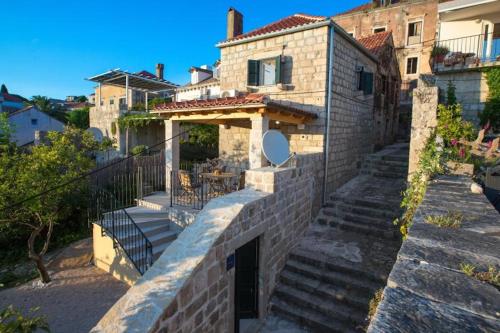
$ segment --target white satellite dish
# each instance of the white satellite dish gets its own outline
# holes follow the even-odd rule
[[[86,131],[92,134],[93,135],[95,140],[99,142],[102,142],[103,138],[103,135],[101,130],[97,128],[93,127],[89,128]]]
[[[284,135],[280,132],[276,130],[269,130],[264,133],[262,143],[262,151],[267,160],[273,165],[280,167],[291,159],[295,154],[290,154],[289,149],[289,145],[288,141]]]

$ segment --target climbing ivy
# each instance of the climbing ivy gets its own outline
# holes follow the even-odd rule
[[[131,128],[136,130],[139,128],[147,126],[152,122],[157,121],[163,121],[163,119],[158,117],[158,116],[153,114],[147,113],[136,113],[132,114],[128,113],[123,115],[118,118],[118,125],[120,129],[127,129]]]
[[[490,68],[482,70],[486,73],[486,78],[489,90],[489,94],[486,102],[484,110],[479,115],[481,125],[484,126],[489,122],[491,126],[494,131],[500,131],[500,67]]]

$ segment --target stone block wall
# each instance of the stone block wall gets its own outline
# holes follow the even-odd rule
[[[376,63],[359,50],[340,34],[335,34],[332,104],[332,112],[330,124],[330,134],[329,163],[327,179],[327,188],[330,193],[357,175],[362,161],[365,155],[373,152],[373,139],[374,135],[373,126],[373,94],[364,96],[363,92],[357,89],[358,80],[355,66],[364,66],[366,71],[376,72]]]
[[[114,305],[93,330],[93,332],[232,332],[234,328],[234,268],[227,269],[226,261],[239,247],[259,236],[259,320],[265,318],[269,298],[277,282],[278,276],[285,263],[290,249],[301,237],[311,221],[314,207],[318,201],[315,185],[318,181],[314,166],[321,163],[321,154],[310,154],[297,157],[296,167],[279,169],[271,168],[254,169],[247,172],[246,189],[210,201],[197,216],[193,224],[186,228],[138,282]]]
[[[478,113],[484,109],[484,105],[488,97],[489,91],[488,85],[486,79],[486,73],[478,71],[469,71],[467,72],[455,72],[449,73],[443,72],[436,74],[436,84],[439,88],[440,98],[441,101],[445,102],[447,97],[448,83],[450,82],[455,86],[456,92],[457,102],[462,105],[463,114],[463,118],[472,122],[478,126],[479,122]]]

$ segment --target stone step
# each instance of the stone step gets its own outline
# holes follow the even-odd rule
[[[275,297],[271,301],[271,312],[284,317],[310,329],[314,333],[320,333],[331,332],[338,333],[362,332],[354,330],[343,323],[329,316],[326,316],[311,309],[298,308]]]
[[[350,212],[334,211],[332,215],[329,214],[330,212],[327,213],[324,209],[320,215],[330,218],[334,218],[339,219],[350,222],[363,224],[369,226],[374,226],[383,230],[387,229],[391,229],[394,227],[393,222],[394,219],[381,217],[373,217],[365,215],[358,214]]]
[[[406,173],[388,172],[379,172],[376,171],[371,173],[371,175],[375,177],[387,178],[398,179],[406,179],[407,175]]]
[[[377,160],[379,161],[367,161],[363,162],[362,167],[363,168],[371,169],[372,168],[377,168],[381,170],[389,170],[393,169],[398,170],[403,170],[403,171],[408,169],[408,164],[403,162],[391,161]]]
[[[363,199],[359,197],[345,197],[340,195],[332,194],[329,201],[326,206],[331,208],[336,202],[340,202],[349,205],[353,205],[353,206],[369,208],[387,211],[391,211],[399,214],[401,212],[400,203],[401,199],[399,194],[396,194],[393,198],[389,198],[384,201],[377,201],[373,200]]]
[[[347,213],[351,213],[373,217],[379,218],[390,219],[391,221],[400,216],[401,214],[381,209],[365,207],[356,205],[348,204],[339,201],[333,203],[331,207],[326,207],[322,210],[325,215],[333,215],[335,211],[338,211]]]
[[[127,230],[135,230],[134,224],[141,229],[152,227],[159,227],[167,225],[167,227],[170,223],[170,219],[161,217],[156,219],[152,218],[145,218],[133,219],[132,221],[127,218],[120,218],[115,220],[114,225],[114,229],[117,233],[120,232],[124,232]],[[113,220],[109,219],[104,219],[101,224],[106,228],[111,230],[113,227]]]
[[[343,303],[347,304],[362,311],[368,311],[369,298],[365,297],[365,294],[357,293],[352,290],[349,291],[340,286],[335,285],[307,277],[303,275],[286,270],[283,270],[280,276],[280,282],[287,285],[329,300],[332,302]]]
[[[128,214],[133,218],[159,218],[163,217],[168,218],[170,214],[166,211],[156,210],[144,207],[138,206],[134,207],[133,207],[125,209]]]
[[[323,217],[319,216],[316,220],[319,224],[326,225],[346,231],[354,232],[358,233],[362,235],[366,235],[376,237],[381,237],[390,240],[395,240],[399,238],[399,231],[395,228],[392,230],[387,230],[387,228],[381,228],[374,225],[369,226],[353,222],[346,221],[341,219],[326,219]]]
[[[371,294],[377,290],[381,285],[380,283],[376,283],[367,279],[357,276],[353,276],[350,274],[322,269],[313,266],[290,258],[285,265],[285,269],[292,272],[314,279],[331,284],[341,286],[349,291],[354,291],[357,293],[366,293]]]
[[[344,262],[342,263],[337,262],[333,259],[327,262],[320,259],[313,254],[309,255],[308,253],[296,249],[290,253],[290,258],[298,262],[308,265],[323,269],[327,271],[338,272],[343,274],[356,276],[365,279],[372,281],[377,284],[378,283],[384,283],[386,278],[378,277],[371,273],[366,272],[352,265],[349,265]]]
[[[365,316],[362,310],[350,307],[346,304],[339,304],[319,297],[289,286],[282,285],[278,285],[275,290],[275,296],[292,306],[294,305],[299,308],[312,310],[330,318],[334,318],[339,321],[343,322],[347,326],[355,327],[363,323]]]
[[[408,154],[390,154],[382,156],[382,160],[387,161],[392,161],[407,162],[408,164]]]

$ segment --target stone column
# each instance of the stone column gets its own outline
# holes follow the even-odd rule
[[[165,149],[166,177],[166,182],[167,192],[169,191],[170,185],[170,171],[175,171],[179,170],[180,151],[179,146],[179,142],[180,124],[178,121],[166,120],[164,121],[165,127],[165,140],[169,140],[165,142]]]
[[[437,125],[438,88],[439,87],[431,87],[424,86],[413,89],[413,103],[411,129],[411,133],[409,157],[409,162],[408,179],[410,179],[412,173],[417,170],[421,152],[425,146],[428,139]]]
[[[266,116],[261,116],[263,117],[252,119],[251,122],[251,128],[249,142],[249,165],[250,169],[260,168],[267,165],[267,162],[262,152],[262,139],[263,135],[269,128],[269,118]]]

